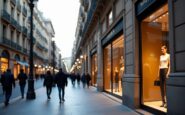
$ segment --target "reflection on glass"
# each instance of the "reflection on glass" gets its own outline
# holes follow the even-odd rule
[[[111,44],[104,48],[104,88],[105,90],[120,96],[122,95],[122,79],[124,71],[124,60],[123,53],[124,55],[123,48],[123,35],[122,35],[111,43]]]
[[[8,68],[8,59],[4,58],[0,58],[1,66],[1,72],[5,72]]]
[[[92,78],[91,82],[93,86],[97,86],[97,54],[95,54],[92,56],[91,63],[91,72]]]
[[[123,56],[124,52],[123,51],[123,36],[120,36],[119,38],[114,41],[113,40],[112,47],[112,59],[113,65],[112,63],[113,69],[112,67],[113,75],[113,93],[114,93],[121,96],[122,94],[122,77],[124,69],[123,70],[124,66],[123,63],[124,65],[123,59],[124,61]]]
[[[159,58],[161,54],[161,47],[162,45],[166,45],[168,46],[168,30],[169,25],[168,18],[168,6],[166,3],[165,5],[149,16],[143,20],[141,24],[142,36],[142,67],[143,87],[143,104],[162,111],[166,112],[166,108],[164,107],[160,107],[161,103],[162,104],[160,91],[160,87],[158,86],[154,86],[154,82],[157,78],[158,77],[159,65]]]
[[[106,91],[111,92],[111,80],[112,82],[111,77],[111,45],[108,45],[108,46],[104,48],[104,88]]]

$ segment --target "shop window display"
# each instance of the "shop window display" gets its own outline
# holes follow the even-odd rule
[[[1,72],[5,72],[8,68],[8,59],[4,58],[0,58],[1,64]]]
[[[143,79],[142,90],[142,96],[143,104],[150,107],[166,112],[166,108],[167,104],[166,99],[166,93],[165,89],[166,85],[166,80],[169,72],[170,64],[169,62],[170,56],[168,48],[168,35],[169,31],[168,10],[168,5],[166,4],[147,17],[141,22],[142,42],[142,75]],[[157,80],[158,80],[160,81],[160,85],[156,86],[153,82]],[[166,71],[161,71],[161,69],[163,69]],[[164,64],[166,61],[166,65]]]
[[[124,71],[124,60],[123,53],[124,55],[123,48],[123,37],[122,35],[119,37],[106,47],[104,49],[104,87],[105,91],[107,91],[117,95],[122,96],[122,79]]]
[[[92,56],[91,63],[92,63],[91,70],[92,79],[91,82],[93,86],[97,86],[97,54],[95,54]]]

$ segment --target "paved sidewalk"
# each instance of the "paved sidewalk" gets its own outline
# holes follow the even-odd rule
[[[0,115],[52,115],[138,115],[136,112],[126,107],[120,103],[116,101],[111,99],[110,97],[106,96],[102,93],[96,91],[96,89],[91,87],[90,89],[79,87],[72,87],[70,83],[69,81],[69,85],[66,89],[65,102],[60,104],[59,101],[58,96],[58,92],[57,87],[54,87],[52,92],[51,99],[52,100],[47,100],[47,97],[45,93],[46,92],[44,87],[41,88],[36,90],[36,98],[35,100],[31,100],[21,99],[21,97],[18,97],[11,100],[9,105],[6,108],[2,102],[0,105]]]

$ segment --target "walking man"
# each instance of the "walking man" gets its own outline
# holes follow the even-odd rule
[[[68,83],[67,80],[67,76],[62,70],[62,68],[60,68],[58,73],[56,74],[55,78],[55,82],[57,85],[59,93],[59,97],[60,101],[59,100],[60,104],[63,100],[63,103],[65,101],[64,97],[65,93],[65,85],[66,87]],[[62,91],[62,99],[61,96],[61,89]]]
[[[15,86],[15,82],[13,74],[12,74],[10,69],[7,69],[7,70],[4,75],[3,75],[1,79],[3,81],[1,81],[4,86],[5,90],[5,103],[4,101],[5,105],[6,107],[9,103],[9,100],[11,96],[12,92],[12,86],[16,87]]]
[[[19,75],[18,73],[18,77],[17,77],[19,81],[20,88],[22,99],[24,98],[24,91],[26,83],[27,78],[28,78],[26,74],[25,74],[23,69],[21,69]]]
[[[47,72],[44,78],[44,86],[46,86],[46,91],[48,99],[52,99],[50,97],[50,95],[52,91],[53,80],[53,76],[52,76],[50,71],[47,71]]]

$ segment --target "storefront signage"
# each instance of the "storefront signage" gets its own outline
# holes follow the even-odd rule
[[[147,8],[156,1],[158,0],[140,0],[140,1],[136,3],[136,14],[139,15],[140,14]]]
[[[102,41],[102,45],[104,45],[108,42],[113,39],[115,35],[119,33],[123,28],[123,21],[121,21],[123,20],[119,21],[117,25],[109,32],[111,33],[107,33],[109,34],[103,38]]]

